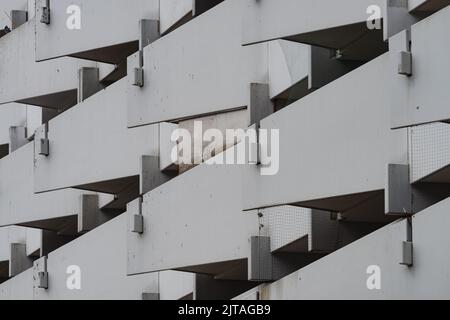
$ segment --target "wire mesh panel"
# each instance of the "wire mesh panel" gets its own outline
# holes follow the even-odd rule
[[[411,169],[410,170],[411,182],[415,182],[426,177],[449,164],[450,154],[450,125],[445,123],[434,123],[413,127],[410,129],[409,148],[409,153]]]
[[[271,251],[275,251],[301,238],[310,234],[311,230],[311,209],[309,209],[293,206],[281,206],[277,207],[269,208],[261,210],[262,217],[260,219],[261,226],[260,233],[261,236],[268,236],[271,240]]]

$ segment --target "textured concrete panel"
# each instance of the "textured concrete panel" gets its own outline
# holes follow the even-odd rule
[[[50,143],[50,153],[48,157],[35,154],[34,184],[36,192],[46,191],[82,185],[86,184],[139,175],[140,159],[141,155],[159,155],[158,126],[149,126],[128,130],[126,124],[126,96],[125,92],[126,80],[123,79],[64,113],[49,122],[48,136]],[[84,165],[89,162],[89,166]],[[66,169],[70,167],[70,172]]]
[[[33,271],[31,268],[26,271],[7,281],[1,284],[0,285],[0,300],[33,300]]]
[[[406,225],[405,220],[401,220],[385,227],[358,241],[292,274],[277,282],[261,289],[261,299],[410,299],[443,299],[448,298],[448,278],[440,276],[447,272],[448,262],[443,257],[441,253],[447,250],[448,244],[444,241],[450,221],[447,213],[450,203],[446,199],[413,217],[414,249],[414,266],[410,268],[400,264],[401,256],[401,244],[406,238]],[[371,266],[378,266],[381,270],[381,290],[368,290],[367,283],[372,273],[367,273],[367,268]]]
[[[49,290],[34,288],[35,299],[126,299],[139,300],[143,292],[158,292],[158,274],[151,274],[134,276],[130,277],[126,276],[126,244],[125,240],[126,224],[126,216],[122,215],[99,227],[93,232],[87,234],[50,254],[47,261],[47,270],[49,274]],[[80,271],[81,289],[70,289],[66,285],[74,271],[70,271],[70,266],[78,266]],[[105,248],[112,248],[106,251]]]
[[[367,8],[372,5],[377,5],[382,9],[384,5],[384,0],[346,0],[342,1],[328,0],[266,0],[262,1],[252,0],[245,0],[245,11],[246,17],[243,28],[243,43],[247,44],[276,39],[285,38],[301,34],[307,34],[311,32],[328,29],[360,23],[365,23],[370,16],[367,12]]]
[[[0,45],[0,104],[16,101],[21,101],[32,98],[59,93],[63,93],[72,90],[76,90],[78,86],[78,81],[77,72],[80,67],[96,67],[95,62],[72,58],[65,58],[39,63],[35,63],[35,55],[34,38],[35,34],[34,25],[34,20],[31,20],[12,32],[1,38]],[[57,105],[48,105],[52,107],[60,107],[67,103],[67,97],[64,97],[54,103]],[[45,104],[51,104],[48,100]]]
[[[193,5],[195,0],[165,0],[160,2],[160,31],[162,34],[167,32],[171,28],[172,28],[186,16],[188,15],[192,15]]]
[[[11,22],[11,11],[14,10],[22,10],[26,11],[28,7],[27,4],[27,0],[2,0],[1,6],[0,19],[0,28],[4,29],[3,28],[7,26],[11,29],[12,27]]]
[[[310,200],[384,189],[386,167],[390,160],[402,163],[406,162],[407,148],[406,130],[391,131],[388,123],[390,115],[388,98],[385,94],[387,87],[388,67],[389,55],[384,55],[367,64],[263,120],[260,125],[264,129],[279,129],[280,140],[279,171],[273,175],[261,176],[261,167],[252,167],[244,173],[249,174],[245,181],[244,209],[249,209],[300,202]],[[349,89],[354,94],[348,95]]]
[[[450,167],[449,55],[450,0],[0,0],[0,299],[79,299],[187,300],[206,299],[393,299],[450,298],[447,230],[450,225]]]
[[[36,61],[75,54],[101,48],[137,41],[139,37],[139,19],[148,19],[159,20],[159,0],[134,0],[130,3],[119,0],[98,0],[94,1],[84,0],[50,0],[51,20],[49,25],[40,22],[40,18],[35,20],[36,30]],[[81,28],[74,30],[67,28],[67,21],[74,12],[67,12],[70,5],[77,5],[81,10]],[[36,16],[41,17],[41,7],[45,0],[38,0]],[[116,63],[119,61],[100,61]],[[134,51],[138,50],[136,45]]]
[[[80,198],[83,193],[82,191],[71,189],[62,190],[43,194],[34,194],[33,185],[33,143],[29,143],[7,157],[0,160],[0,193],[0,226],[64,217],[77,214],[80,210]]]
[[[239,0],[230,0],[222,3],[162,38],[144,48],[144,88],[128,85],[128,125],[131,127],[145,124],[176,120],[244,107],[249,105],[250,83],[267,83],[267,45],[248,47],[242,47],[240,41],[243,2]],[[136,55],[128,59],[129,76],[138,65]]]
[[[256,213],[246,213],[241,211],[242,195],[241,182],[242,174],[242,166],[217,166],[201,165],[168,182],[160,187],[145,195],[142,206],[142,212],[144,219],[144,231],[142,235],[128,232],[128,274],[179,268],[242,259],[249,257],[249,243],[251,235],[258,235],[258,222]],[[178,194],[176,201],[170,200],[173,194]],[[183,186],[190,185],[189,190]],[[229,236],[232,229],[233,235]],[[208,228],[203,227],[208,224]]]
[[[394,39],[390,54],[392,60],[390,73],[391,81],[391,92],[392,98],[391,102],[392,114],[391,124],[393,128],[409,126],[450,119],[450,114],[448,110],[448,102],[450,98],[450,93],[446,85],[449,81],[450,63],[448,59],[448,53],[450,49],[450,40],[447,34],[450,24],[450,7],[447,7],[412,26],[411,31],[411,47],[413,68],[411,77],[397,75],[398,53],[404,49],[397,43],[403,35],[399,35]]]

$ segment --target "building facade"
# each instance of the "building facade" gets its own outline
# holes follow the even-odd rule
[[[202,300],[212,299],[261,300],[286,299],[450,299],[450,261],[445,254],[450,247],[445,233],[450,226],[450,107],[450,36],[450,0],[73,0],[0,0],[0,299],[53,300],[57,299]]]

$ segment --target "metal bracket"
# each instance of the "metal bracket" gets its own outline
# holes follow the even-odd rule
[[[341,49],[337,49],[333,51],[332,52],[331,50],[332,54],[331,60],[339,60],[343,59],[343,50]]]
[[[387,177],[387,185],[385,189],[385,214],[390,215],[410,216],[413,212],[412,205],[412,191],[409,174],[409,165],[397,164],[388,164]]]
[[[258,83],[250,83],[250,101],[249,105],[250,119],[250,125],[258,124],[265,118],[273,114],[274,110],[274,106],[270,98],[270,92],[268,84]]]
[[[144,86],[144,71],[142,67],[138,67],[140,68],[135,68],[133,69],[132,80],[132,84],[133,86],[142,87]]]
[[[143,232],[143,216],[141,215],[136,214],[134,215],[133,216],[133,221],[132,232],[135,233],[142,234]]]
[[[133,55],[133,63],[128,62],[128,77],[131,77],[129,81],[131,85],[139,87],[143,87],[144,85],[144,76],[143,63],[144,65],[143,58],[143,52],[144,51],[140,50]]]
[[[268,84],[260,83],[250,83],[250,99],[249,106],[250,120],[250,124],[255,126],[256,134],[256,143],[250,143],[249,148],[249,164],[253,164],[260,165],[261,163],[260,125],[261,120],[271,115],[274,111],[274,106],[270,98],[270,92]]]
[[[49,156],[49,148],[48,129],[48,125],[47,123],[36,129],[35,134],[35,153],[38,155]]]
[[[47,258],[48,257],[44,256],[43,257],[39,259],[34,262],[33,271],[34,288],[44,289],[48,289],[49,285],[49,277],[47,269]]]
[[[408,76],[412,76],[412,52],[402,51],[400,53],[399,51],[398,61],[399,59],[398,68],[398,73],[402,75]]]
[[[142,204],[143,200],[141,196],[139,198],[127,204],[127,212],[129,212],[131,216],[130,217],[130,231],[133,233],[143,234],[144,230],[144,221],[142,213]]]
[[[41,289],[48,289],[48,272],[38,272],[38,277],[37,281],[38,281],[37,287]]]
[[[260,165],[261,163],[261,152],[260,135],[259,131],[260,129],[260,125],[261,124],[257,123],[253,126],[255,127],[256,135],[256,143],[249,143],[249,156],[248,163],[252,165]]]
[[[45,3],[43,7],[42,5],[42,13],[41,17],[40,22],[48,25],[49,23],[50,25],[50,0],[45,0]]]
[[[272,266],[273,262],[272,257],[270,246],[270,237],[254,236],[250,238],[251,250],[250,256],[248,262],[249,263],[248,270],[248,281],[273,281],[273,275]]]
[[[412,241],[403,241],[402,244],[402,260],[400,263],[400,264],[405,265],[409,267],[413,265],[413,245]]]
[[[48,138],[42,138],[44,139],[40,139],[39,146],[39,155],[49,156],[49,142]]]

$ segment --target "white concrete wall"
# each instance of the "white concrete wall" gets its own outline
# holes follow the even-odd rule
[[[407,143],[406,130],[392,131],[389,126],[390,112],[389,99],[386,97],[389,55],[383,55],[263,120],[260,127],[270,130],[279,130],[279,171],[272,175],[261,175],[263,168],[254,166],[245,172],[248,176],[245,181],[244,209],[250,209],[339,196],[384,189],[387,163],[407,163]],[[274,160],[273,169],[277,168]],[[268,132],[269,139],[272,131]]]
[[[297,299],[301,300],[320,299],[448,299],[449,295],[448,287],[450,282],[445,275],[449,267],[449,262],[442,253],[449,249],[446,239],[446,231],[450,223],[449,217],[447,213],[450,203],[447,199],[427,209],[413,217],[413,235],[414,265],[410,267],[398,264],[401,260],[401,243],[406,240],[406,224],[404,220],[400,220],[389,225],[344,248],[333,253],[272,284],[260,288],[261,299]],[[380,269],[381,289],[369,290],[366,284],[371,274],[367,274],[367,267],[377,265]],[[245,298],[245,294],[239,298]]]
[[[12,33],[10,33],[1,38],[0,45],[0,67],[1,71],[0,84],[0,104],[32,98],[77,89],[78,85],[78,69],[81,67],[96,67],[95,62],[72,58],[65,58],[36,63],[35,58],[35,51],[34,38],[35,34],[34,25],[34,19],[21,26]]]
[[[71,109],[50,121],[48,135],[50,142],[50,155],[47,157],[35,154],[34,179],[34,191],[39,192],[54,190],[138,175],[141,155],[152,155],[157,156],[159,152],[159,143],[158,126],[147,126],[128,130],[126,120],[126,79],[122,79]],[[72,168],[68,172],[67,168]]]
[[[0,160],[0,191],[0,226],[23,223],[75,215],[81,212],[81,195],[90,192],[85,192],[73,189],[69,189],[40,194],[35,194],[33,188],[33,171],[34,165],[33,156],[34,150],[32,141],[26,145],[4,158]]]
[[[145,19],[159,20],[159,0],[135,0],[131,2],[124,2],[120,0],[99,0],[95,1],[75,0],[51,0],[51,22],[48,26],[36,20],[36,60],[38,61],[77,53],[139,40],[139,19]],[[67,28],[66,23],[70,15],[66,13],[69,5],[77,5],[81,10],[81,28],[74,30]],[[40,17],[41,9],[38,5],[36,15]]]
[[[294,0],[267,0],[261,1],[245,0],[245,12],[246,18],[242,29],[243,37],[243,43],[246,44],[277,39],[320,30],[330,29],[343,26],[364,22],[368,19],[367,8],[371,5],[377,5],[381,8],[384,8],[385,0],[345,0],[341,1],[327,0],[306,0],[302,1]]]
[[[144,48],[144,88],[128,86],[128,125],[133,126],[181,119],[244,107],[249,104],[250,94],[250,83],[267,83],[267,45],[248,47],[242,47],[240,41],[241,25],[243,17],[243,2],[239,0],[230,0],[222,3],[193,20]],[[136,65],[136,55],[128,60],[129,76]]]

